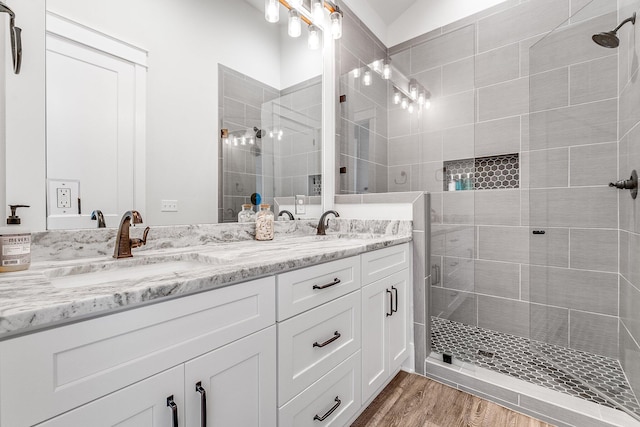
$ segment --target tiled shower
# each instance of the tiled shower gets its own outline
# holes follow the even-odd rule
[[[618,32],[621,42],[619,49],[607,49],[592,43],[591,34],[610,30],[640,8],[638,0],[508,0],[482,12],[388,49],[355,17],[345,18],[344,38],[340,47],[339,91],[347,97],[339,109],[340,194],[428,190],[431,194],[431,272],[428,285],[428,313],[414,315],[416,330],[427,330],[433,357],[442,358],[442,354],[596,403],[640,415],[635,392],[640,393],[640,211],[628,192],[608,187],[609,182],[628,178],[632,169],[640,168],[640,87],[639,76],[640,30],[628,24]],[[389,58],[398,72],[421,83],[430,93],[432,106],[412,113],[393,103],[393,83],[374,74],[373,84],[366,87],[352,69],[368,70],[378,58]],[[452,177],[473,171],[473,187],[459,188],[448,186]],[[479,177],[488,183],[501,182],[509,185],[480,186]],[[418,372],[426,370],[416,361]]]

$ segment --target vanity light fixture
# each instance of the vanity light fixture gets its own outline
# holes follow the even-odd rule
[[[414,106],[413,102],[409,104],[407,108],[407,110],[411,115],[414,111]]]
[[[314,22],[318,23],[322,23],[324,19],[324,5],[322,0],[311,0],[311,12]]]
[[[229,137],[229,131],[227,128],[223,128],[222,130],[221,128],[221,139],[224,144],[228,145],[230,144]]]
[[[352,70],[352,74],[355,79],[356,77],[356,79],[360,77],[361,72],[360,68],[355,68]]]
[[[289,4],[292,8],[299,9],[301,6],[302,8],[303,0],[288,0]]]
[[[331,33],[334,39],[340,39],[342,36],[342,13],[337,10],[330,14],[331,28]]]
[[[277,140],[280,141],[282,140],[283,136],[283,131],[281,130],[279,130],[277,134]]]
[[[364,86],[370,86],[372,83],[372,78],[371,71],[368,70],[364,72],[364,73],[362,81]]]
[[[380,60],[375,60],[372,64],[372,69],[377,73],[381,73],[382,71],[382,61]]]
[[[279,4],[278,0],[265,0],[265,18],[268,22],[273,23],[277,23],[279,20]]]
[[[426,109],[430,109],[431,107],[431,101],[428,97],[425,101],[424,108]]]
[[[309,33],[308,36],[308,48],[311,50],[317,50],[320,46],[320,31],[318,27],[314,25],[310,25],[308,28]]]
[[[418,95],[418,97],[417,101],[420,106],[423,106],[425,103],[426,99],[426,95],[424,91],[420,91]]]
[[[408,98],[404,97],[402,97],[401,104],[402,109],[407,109],[409,104],[409,102]]]
[[[384,64],[382,70],[382,78],[386,80],[389,80],[392,76],[392,72],[391,65],[389,60],[386,60]]]
[[[409,87],[409,93],[412,99],[416,100],[418,97],[418,86],[416,81],[414,80],[416,79],[412,79],[410,82]]]
[[[234,146],[238,146],[238,139],[237,137],[233,137],[233,144]]]
[[[401,95],[399,91],[398,90],[394,90],[393,100],[393,104],[397,105],[400,104],[401,100]]]
[[[301,21],[299,12],[295,9],[291,9],[289,12],[288,29],[288,35],[291,37],[296,38],[301,35]]]

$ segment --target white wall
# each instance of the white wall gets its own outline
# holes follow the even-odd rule
[[[281,52],[280,75],[280,86],[275,86],[281,89],[285,89],[315,77],[322,73],[323,59],[322,50],[320,49],[313,51],[308,48],[308,31],[304,23],[302,33],[300,37],[293,39],[287,35],[287,25],[280,25],[280,38]],[[282,15],[280,20],[284,19]]]
[[[147,115],[147,209],[143,214],[146,224],[204,223],[217,221],[218,158],[218,79],[217,66],[219,62],[274,87],[281,87],[279,29],[265,22],[263,14],[241,1],[215,0],[185,0],[179,2],[164,0],[112,0],[108,4],[92,1],[48,0],[48,8],[52,11],[149,51]],[[24,223],[35,230],[45,230],[45,127],[44,94],[45,69],[44,50],[44,0],[29,0],[12,5],[18,17],[17,22],[23,29],[24,62],[21,76],[7,76],[7,203],[29,203],[33,208],[23,211]],[[179,214],[159,212],[161,199],[177,199]]]

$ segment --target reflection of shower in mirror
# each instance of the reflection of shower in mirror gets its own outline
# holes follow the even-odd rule
[[[406,183],[408,178],[407,179],[407,175],[405,171],[401,171],[400,173],[401,183],[400,181],[399,183],[397,178],[394,178],[394,180],[395,184],[400,185],[402,185]]]

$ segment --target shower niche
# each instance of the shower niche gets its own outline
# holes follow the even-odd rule
[[[443,169],[444,176],[443,187],[443,191],[487,190],[506,189],[515,189],[520,188],[520,162],[518,153],[445,161]]]

